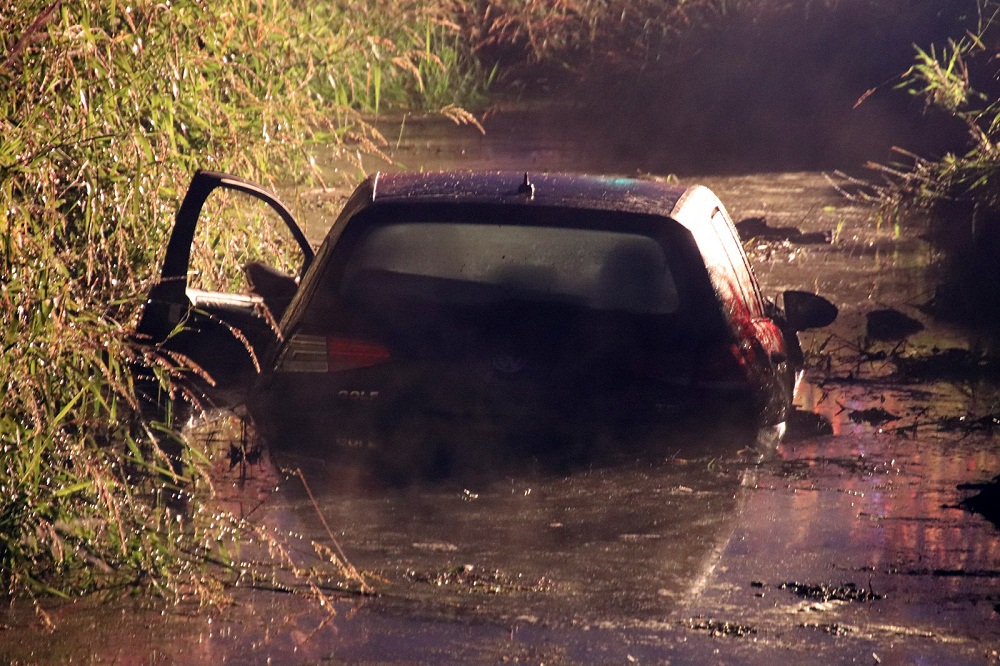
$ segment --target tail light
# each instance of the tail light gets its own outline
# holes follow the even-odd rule
[[[369,367],[391,360],[391,353],[386,347],[376,342],[336,336],[327,337],[323,336],[295,335],[289,340],[278,361],[276,370],[280,372],[324,373],[339,372]]]
[[[737,389],[745,386],[748,379],[748,373],[747,362],[737,344],[720,343],[708,347],[702,357],[696,376],[696,385],[703,388],[716,389]]]
[[[327,337],[326,341],[328,368],[328,372],[337,372],[374,366],[387,361],[391,358],[390,351],[380,344],[368,341],[336,337]]]

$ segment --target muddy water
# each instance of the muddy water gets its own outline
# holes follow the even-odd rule
[[[933,290],[935,253],[913,230],[880,227],[869,209],[843,199],[824,174],[804,173],[719,177],[692,174],[658,158],[627,159],[599,135],[578,136],[555,121],[531,123],[516,118],[493,118],[486,138],[469,128],[408,121],[401,136],[390,134],[395,158],[407,168],[564,169],[634,175],[636,169],[706,183],[718,191],[736,219],[765,215],[770,226],[794,226],[805,232],[829,232],[835,242],[803,245],[773,240],[749,243],[759,278],[769,295],[791,287],[815,289],[838,303],[843,314],[833,329],[804,336],[816,366],[798,392],[799,428],[763,461],[752,452],[709,455],[693,443],[654,459],[556,473],[525,473],[398,490],[376,490],[359,479],[333,478],[320,461],[292,460],[309,473],[318,508],[297,484],[288,481],[252,515],[263,524],[328,543],[321,513],[353,564],[367,573],[377,595],[363,598],[326,593],[334,603],[335,617],[314,600],[316,592],[235,591],[236,607],[220,614],[180,608],[166,612],[96,606],[92,600],[51,608],[57,629],[49,635],[22,603],[4,616],[0,657],[16,662],[177,663],[727,663],[996,664],[1000,638],[1000,533],[990,522],[955,507],[968,494],[958,484],[986,480],[1000,470],[998,440],[983,433],[939,430],[942,417],[997,411],[997,392],[982,384],[902,381],[864,339],[864,313],[890,305],[924,320],[929,327],[907,343],[915,350],[964,344],[960,333],[932,325],[915,308]],[[229,476],[232,500],[258,506]],[[260,487],[274,482],[268,470],[253,470]],[[885,410],[893,420],[862,418],[871,409]],[[294,556],[310,561],[304,540]]]

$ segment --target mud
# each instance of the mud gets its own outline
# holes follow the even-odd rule
[[[769,226],[830,235],[830,243],[800,244],[787,237],[755,238],[748,246],[766,294],[793,288],[813,289],[835,301],[843,314],[833,328],[803,336],[811,370],[798,391],[791,435],[766,457],[753,450],[706,454],[695,439],[652,460],[628,460],[561,473],[530,472],[477,479],[472,486],[443,482],[395,490],[370,487],[362,476],[335,476],[318,460],[285,461],[307,471],[320,513],[300,484],[256,461],[257,450],[220,441],[218,489],[227,506],[298,539],[288,547],[304,566],[316,563],[307,539],[328,542],[324,521],[354,565],[365,572],[374,594],[347,593],[332,583],[310,588],[280,575],[231,590],[233,606],[214,610],[87,600],[41,603],[54,629],[25,601],[17,601],[0,616],[0,661],[11,663],[400,663],[997,664],[1000,644],[1000,531],[976,507],[993,504],[1000,454],[992,429],[1000,395],[989,373],[946,373],[950,357],[976,359],[975,348],[961,331],[940,325],[917,308],[935,291],[938,254],[914,229],[886,228],[864,207],[841,198],[830,178],[815,172],[720,177],[683,175],[717,189],[736,219],[766,218]],[[407,168],[446,166],[621,171],[565,134],[549,138],[528,127],[518,136],[409,122],[395,154]],[[901,341],[866,340],[866,314],[891,306],[924,326]],[[319,236],[325,220],[314,219],[312,233]]]

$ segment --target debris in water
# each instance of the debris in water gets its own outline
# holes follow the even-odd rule
[[[415,542],[411,544],[413,548],[421,550],[437,552],[457,552],[459,548],[455,545],[447,542],[431,541],[433,542]]]
[[[880,341],[899,341],[924,329],[923,324],[899,311],[891,308],[872,311],[866,315],[866,335],[869,340]]]
[[[967,434],[973,432],[982,432],[991,435],[998,429],[1000,429],[1000,414],[991,414],[980,417],[973,417],[970,415],[944,418],[938,422],[938,429],[945,432],[956,431],[961,431]]]
[[[552,588],[552,582],[545,578],[532,582],[522,581],[521,576],[511,577],[497,570],[484,572],[478,572],[472,564],[466,564],[450,568],[440,573],[423,573],[412,570],[406,572],[406,576],[410,581],[441,587],[448,586],[459,591],[484,594],[502,594],[523,591],[544,591]]]
[[[742,625],[737,623],[703,618],[689,618],[681,623],[687,627],[695,630],[708,632],[713,636],[733,636],[742,637],[757,634],[757,628],[747,625]]]
[[[914,355],[901,355],[893,359],[900,374],[908,378],[924,380],[945,379],[1000,379],[1000,359],[993,358],[981,352],[960,348],[951,348],[939,349],[935,347],[930,354]]]
[[[830,420],[823,415],[800,409],[796,409],[789,415],[788,424],[788,433],[785,440],[791,440],[822,436],[832,435],[834,431]]]
[[[829,244],[833,240],[831,231],[811,232],[803,232],[795,227],[773,227],[769,226],[765,217],[749,217],[739,221],[735,225],[741,237],[745,240],[753,238],[768,241],[787,241],[798,244]]]
[[[853,630],[849,627],[835,623],[828,624],[818,623],[804,623],[799,625],[804,628],[816,629],[835,636],[844,636],[850,633]]]
[[[872,425],[880,425],[890,421],[898,420],[900,417],[889,412],[884,409],[876,407],[862,410],[854,410],[849,412],[848,416],[851,421],[858,424],[865,423]]]
[[[845,583],[838,586],[822,584],[807,584],[795,582],[787,582],[779,585],[777,589],[784,589],[789,590],[803,598],[824,602],[830,601],[864,602],[875,601],[885,598],[885,595],[878,594],[868,589],[860,589],[853,583]]]
[[[1000,474],[987,482],[976,484],[960,484],[957,489],[964,490],[978,490],[979,492],[961,501],[958,506],[968,511],[978,513],[1000,528]]]

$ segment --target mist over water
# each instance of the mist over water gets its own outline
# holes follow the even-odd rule
[[[922,102],[896,87],[916,56],[914,45],[945,45],[948,39],[962,37],[975,14],[975,2],[845,0],[840,2],[794,2],[762,11],[759,6],[735,11],[713,30],[697,30],[664,47],[662,59],[625,75],[614,60],[603,60],[581,75],[582,82],[555,88],[555,96],[571,106],[545,129],[547,135],[570,133],[606,156],[607,163],[632,165],[633,171],[655,173],[741,173],[839,169],[859,171],[867,161],[887,162],[900,159],[891,149],[896,146],[933,156],[962,145],[967,135],[961,123],[924,110]],[[530,99],[544,89],[546,82],[525,84],[524,96]],[[513,125],[503,131],[533,131]],[[524,118],[527,126],[539,120]]]

